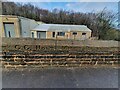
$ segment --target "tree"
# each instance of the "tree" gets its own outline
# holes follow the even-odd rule
[[[96,24],[97,28],[98,32],[97,30],[99,39],[104,39],[102,40],[106,39],[106,36],[108,35],[106,35],[109,30],[113,29],[114,25],[114,23],[112,22],[114,22],[116,18],[116,14],[114,14],[110,12],[105,9],[103,9],[103,11],[96,14]]]
[[[33,5],[29,3],[25,4],[21,3],[7,2],[3,2],[3,10],[2,10],[4,15],[13,15],[22,16],[28,18],[33,19],[37,21],[41,21],[45,23],[63,24],[70,24],[81,25],[85,25],[92,30],[92,36],[97,37],[99,37],[99,39],[103,39],[104,40],[108,39],[112,39],[113,36],[111,34],[116,31],[110,31],[114,29],[114,25],[113,23],[115,22],[117,15],[109,11],[108,12],[106,8],[104,8],[101,12],[97,13],[93,12],[89,13],[84,13],[71,11],[67,10],[59,9],[56,8],[51,11],[44,9],[42,9]],[[118,40],[119,38],[118,37],[114,38],[114,39]],[[115,33],[114,35],[116,35]]]

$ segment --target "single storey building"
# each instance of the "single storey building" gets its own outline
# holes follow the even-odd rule
[[[5,37],[18,37],[16,38],[21,37],[30,37],[31,33],[30,30],[34,28],[39,25],[35,20],[30,19],[18,16],[6,15],[0,15],[0,20],[2,23],[1,22],[2,26],[1,24],[2,27],[0,28],[1,32],[0,36]]]
[[[0,15],[0,21],[2,22],[1,25],[2,23],[0,30],[1,34],[0,32],[0,37],[10,37],[17,38],[21,37],[25,38],[28,37],[26,38],[31,38],[48,39],[71,39],[82,40],[89,39],[91,36],[91,31],[87,26],[83,25],[73,25],[57,24],[47,24],[40,22],[35,21],[35,20],[22,17],[18,16],[6,15]]]
[[[82,40],[89,39],[91,36],[91,31],[87,26],[83,25],[70,25],[56,24],[41,24],[35,27],[35,28],[31,30],[31,37],[33,38],[52,39],[71,39]]]

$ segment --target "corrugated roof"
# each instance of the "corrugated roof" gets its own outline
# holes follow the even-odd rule
[[[88,26],[82,25],[70,25],[56,24],[41,24],[37,26],[32,30],[39,31],[65,31],[63,32],[72,31],[92,31],[88,28],[86,27]]]

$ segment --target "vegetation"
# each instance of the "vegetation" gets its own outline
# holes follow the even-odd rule
[[[46,23],[61,24],[70,24],[83,25],[87,25],[92,31],[92,36],[94,37],[98,37],[99,39],[106,40],[120,40],[119,34],[120,36],[120,31],[115,29],[113,23],[114,23],[116,19],[116,15],[111,12],[107,11],[106,8],[101,11],[102,12],[96,13],[93,12],[89,13],[84,13],[71,11],[61,10],[55,9],[51,11],[39,8],[35,6],[28,3],[29,4],[25,4],[10,2],[4,2],[2,3],[3,8],[3,12],[1,12],[5,15],[14,15],[21,16],[29,18],[34,19],[37,21],[41,21]]]

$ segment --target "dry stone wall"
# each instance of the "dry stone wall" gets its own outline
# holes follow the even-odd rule
[[[117,46],[101,46],[103,47],[97,46],[88,46],[88,45],[84,43],[84,45],[80,44],[81,45],[75,44],[77,45],[71,45],[74,43],[81,43],[81,41],[78,41],[72,42],[72,44],[67,45],[63,43],[70,43],[70,41],[64,41],[46,40],[36,40],[36,44],[35,42],[29,39],[9,39],[4,38],[2,42],[3,42],[2,47],[2,55],[1,53],[3,67],[72,67],[89,66],[87,65],[93,66],[100,65],[98,66],[112,65],[110,66],[119,65],[120,54],[119,47]],[[39,43],[37,42],[39,41]],[[59,45],[58,43],[59,41]],[[87,44],[87,41],[86,42]],[[106,42],[105,43],[106,45]]]

